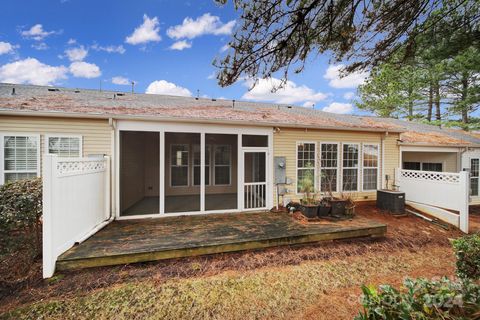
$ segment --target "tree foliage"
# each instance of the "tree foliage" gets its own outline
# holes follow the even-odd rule
[[[302,71],[309,57],[330,52],[334,61],[349,61],[346,72],[374,67],[392,57],[400,47],[405,46],[405,59],[411,55],[417,37],[431,30],[439,22],[451,16],[463,17],[458,1],[440,0],[420,0],[416,1],[396,0],[232,0],[236,9],[241,12],[240,25],[233,35],[229,45],[231,49],[221,60],[217,60],[213,63],[221,69],[217,77],[220,85],[225,86],[232,84],[242,77],[255,78],[267,78],[282,70],[284,81],[292,69],[297,73]],[[460,28],[464,22],[457,18],[451,22],[452,28]],[[215,0],[224,5],[229,0]],[[478,21],[480,13],[471,18]]]
[[[438,123],[448,121],[450,125],[457,124],[467,129],[472,127],[471,113],[478,109],[480,102],[480,26],[477,17],[480,11],[480,1],[472,1],[450,0],[449,4],[458,9],[447,16],[442,16],[442,9],[432,13],[423,24],[429,27],[427,31],[417,36],[414,44],[404,44],[397,53],[373,69],[365,84],[359,87],[360,101],[356,103],[359,108],[371,111],[378,115],[391,116],[399,118],[415,119],[420,118],[429,122],[434,121]]]

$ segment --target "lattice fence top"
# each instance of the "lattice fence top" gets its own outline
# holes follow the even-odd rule
[[[434,181],[452,183],[460,183],[460,174],[457,173],[439,172],[423,171],[411,170],[399,170],[401,178],[412,179],[419,179],[427,181]]]
[[[106,159],[94,159],[78,158],[80,159],[57,160],[56,167],[57,175],[58,177],[65,176],[78,175],[102,172],[106,170],[107,164]]]

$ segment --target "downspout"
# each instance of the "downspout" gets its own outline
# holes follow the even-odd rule
[[[388,135],[388,131],[386,131],[384,135],[381,135],[381,173],[382,171],[381,178],[381,188],[384,189],[388,187],[389,186],[385,186],[385,175],[386,177],[385,168],[385,146],[384,142],[386,138]]]
[[[83,242],[92,236],[114,220],[114,216],[112,213],[115,207],[114,206],[115,203],[114,198],[115,174],[114,176],[115,169],[114,165],[115,143],[114,139],[115,135],[116,124],[115,119],[109,118],[108,122],[111,129],[111,148],[110,165],[108,166],[110,170],[110,196],[109,194],[110,200],[110,207],[108,219],[105,220],[96,226],[90,231],[82,237],[75,243],[79,243],[78,244]]]

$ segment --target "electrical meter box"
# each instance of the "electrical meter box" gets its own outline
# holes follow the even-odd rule
[[[275,157],[274,158],[274,174],[275,184],[284,184],[287,182],[286,173],[286,157],[281,156],[277,156]]]

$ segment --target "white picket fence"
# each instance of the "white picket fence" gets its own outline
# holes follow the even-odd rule
[[[70,248],[77,242],[82,241],[106,223],[110,217],[110,157],[94,158],[60,158],[54,155],[45,155],[43,165],[43,277],[48,278],[54,274],[57,257]]]
[[[468,233],[469,207],[469,173],[465,171],[457,173],[408,170],[396,169],[396,183],[401,191],[405,192],[406,201],[412,205],[427,210],[429,214],[433,215],[446,222],[454,225],[460,228],[463,232]],[[456,214],[444,209],[454,210],[460,213]]]

